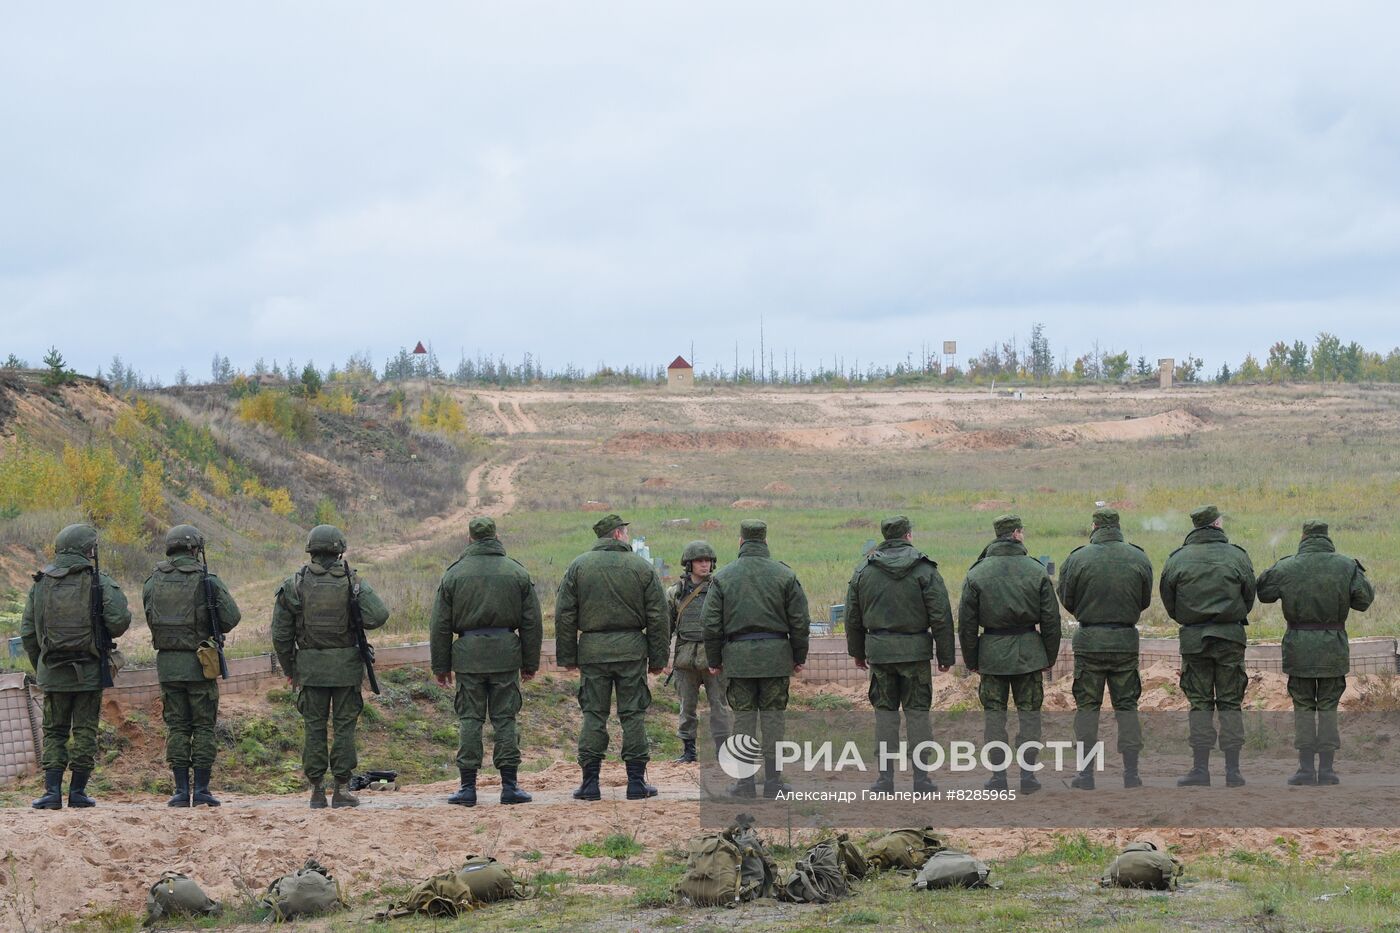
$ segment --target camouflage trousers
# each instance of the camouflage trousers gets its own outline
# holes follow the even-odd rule
[[[305,735],[302,760],[305,774],[313,784],[321,782],[328,769],[338,781],[347,782],[358,765],[355,734],[358,719],[364,704],[359,684],[345,687],[302,687],[297,698],[297,708],[303,718]],[[333,744],[328,748],[327,722],[332,724],[334,729]]]
[[[521,759],[517,723],[517,716],[523,705],[518,671],[488,673],[457,673],[454,706],[459,726],[459,748],[456,760],[459,770],[479,770],[484,759],[483,728],[487,717],[491,721],[494,738],[493,765],[498,769],[519,766]]]
[[[212,768],[215,762],[217,743],[215,733],[220,694],[217,681],[207,680],[195,682],[170,682],[161,684],[163,719],[167,729],[166,760],[173,769]]]
[[[1241,710],[1248,679],[1244,664],[1245,645],[1220,638],[1205,638],[1202,652],[1183,654],[1179,686],[1189,702],[1190,745],[1193,749],[1212,748],[1218,742],[1213,712],[1219,712],[1218,746],[1226,752],[1243,748],[1245,736]]]
[[[1337,712],[1340,699],[1346,688],[1346,677],[1307,678],[1289,675],[1288,689],[1294,708],[1295,748],[1306,752],[1335,751],[1341,746]]]
[[[578,740],[578,763],[582,765],[603,761],[609,745],[607,722],[615,692],[618,718],[622,729],[621,757],[625,761],[649,762],[649,744],[646,732],[645,714],[651,703],[651,694],[647,679],[647,660],[581,664],[578,701],[584,718]]]
[[[984,710],[984,743],[1000,742],[1008,743],[1007,721],[1008,697],[1014,698],[1018,719],[1018,731],[1013,745],[1017,747],[1024,743],[1040,741],[1042,732],[1041,709],[1043,701],[1043,676],[1041,670],[1015,675],[980,674],[979,699]]]
[[[932,735],[929,713],[932,703],[932,670],[929,660],[911,662],[870,664],[869,700],[875,711],[877,748],[882,745],[891,752],[897,749],[900,739],[900,709],[904,711],[907,742],[910,752],[921,743],[931,741]]]
[[[1098,740],[1100,714],[1105,686],[1109,693],[1117,727],[1117,748],[1119,752],[1140,751],[1142,747],[1141,723],[1137,712],[1141,691],[1138,652],[1084,652],[1075,654],[1072,691],[1077,710],[1074,723],[1076,741],[1085,745],[1094,745]]]
[[[69,692],[45,691],[43,701],[43,742],[42,765],[44,770],[62,771],[71,766],[73,772],[90,772],[94,771],[98,745],[98,732],[102,694],[101,690]]]
[[[700,691],[704,688],[709,708],[709,727],[713,740],[721,743],[731,732],[731,715],[726,696],[727,684],[723,675],[711,675],[707,669],[696,669],[673,667],[673,679],[678,695],[680,708],[679,712],[678,735],[683,740],[696,741],[698,728],[698,707]]]
[[[768,777],[776,780],[779,775],[775,767],[776,745],[785,738],[785,711],[788,705],[790,677],[766,677],[762,678],[728,678],[727,698],[734,715],[733,733],[759,738]]]

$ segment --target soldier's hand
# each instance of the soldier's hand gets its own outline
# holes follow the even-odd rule
[[[942,673],[946,673],[952,669],[952,665],[947,665],[939,664],[937,667],[938,672]]]
[[[521,673],[521,678],[522,682],[528,682],[533,680],[537,672],[531,671],[527,672],[523,671]]]
[[[805,669],[805,664],[794,664],[793,669],[793,674],[799,674]]]
[[[435,675],[436,682],[441,688],[446,688],[452,685],[453,679],[453,675],[451,672],[448,672]]]
[[[287,681],[287,686],[289,690],[295,690],[295,685],[294,678],[288,676]]]
[[[868,662],[864,659],[855,659],[854,662],[856,667],[861,670],[868,670]]]
[[[650,675],[658,675],[663,673],[667,669],[663,666],[661,667],[656,667],[648,669]]]
[[[709,667],[708,671],[711,676],[720,676],[722,672],[722,667]]]

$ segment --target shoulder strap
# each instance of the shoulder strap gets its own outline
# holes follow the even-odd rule
[[[678,604],[676,612],[677,617],[683,615],[686,609],[694,599],[708,589],[708,587],[696,587]]]

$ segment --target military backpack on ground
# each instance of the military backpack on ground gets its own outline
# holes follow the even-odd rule
[[[847,896],[850,892],[849,884],[840,853],[840,842],[836,839],[814,845],[804,857],[798,860],[793,871],[787,875],[779,891],[780,900],[798,903],[830,903]]]
[[[301,916],[312,916],[338,909],[344,904],[338,885],[329,875],[328,871],[313,858],[308,858],[302,869],[283,876],[271,882],[261,900],[262,905],[272,910],[272,919],[277,922]]]
[[[748,822],[741,821],[721,832],[697,837],[690,841],[686,871],[673,890],[678,899],[698,907],[725,906],[773,896],[778,871],[776,864],[767,853],[764,843]]]
[[[994,886],[988,882],[990,867],[967,853],[949,849],[945,849],[934,854],[919,871],[913,884],[914,889],[925,890],[954,887],[985,888]]]
[[[172,918],[217,915],[221,910],[220,905],[208,897],[197,883],[182,873],[166,871],[149,890],[146,905],[146,916],[142,925],[149,926],[163,919]]]
[[[1175,890],[1178,879],[1184,871],[1184,865],[1179,859],[1169,853],[1158,850],[1154,843],[1146,841],[1140,841],[1128,845],[1110,864],[1100,883],[1105,887],[1113,886],[1157,890]]]
[[[907,828],[893,830],[867,845],[865,852],[870,871],[874,872],[899,869],[917,871],[936,853],[943,851],[946,847],[930,826],[921,829]]]
[[[534,896],[534,889],[516,880],[510,870],[490,856],[468,856],[462,867],[435,875],[419,883],[404,897],[376,915],[377,919],[386,919],[414,914],[453,917],[491,903],[508,899],[524,900]]]

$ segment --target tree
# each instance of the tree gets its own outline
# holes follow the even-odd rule
[[[1353,341],[1341,348],[1338,355],[1339,374],[1342,379],[1348,382],[1356,382],[1361,381],[1365,352],[1357,342]]]
[[[176,377],[176,384],[182,387],[190,385],[190,376],[185,367],[181,366],[177,372]]]
[[[1252,354],[1248,353],[1233,377],[1235,382],[1257,382],[1264,378],[1264,371]]]
[[[43,378],[44,385],[54,387],[75,381],[76,374],[72,369],[68,368],[62,354],[52,345],[42,360],[47,368]]]
[[[1341,343],[1339,338],[1328,332],[1322,332],[1317,335],[1314,343],[1312,355],[1313,376],[1320,382],[1336,381],[1341,376]]]
[[[1155,372],[1154,368],[1150,365],[1147,359],[1144,355],[1139,355],[1136,365],[1135,375],[1141,378],[1145,378],[1153,376]]]
[[[1180,383],[1198,383],[1200,379],[1200,371],[1204,364],[1202,360],[1188,354],[1186,358],[1176,366],[1175,374],[1175,380]]]
[[[3,364],[0,364],[0,368],[9,369],[27,369],[29,367],[27,362],[17,357],[14,353],[10,353],[7,357]]]
[[[1295,380],[1301,380],[1307,378],[1311,368],[1308,347],[1302,340],[1296,340],[1288,350],[1287,365],[1289,377]]]
[[[1264,373],[1270,382],[1281,382],[1288,373],[1288,357],[1289,349],[1287,343],[1283,341],[1279,341],[1270,346]]]
[[[1030,368],[1033,376],[1039,381],[1047,380],[1053,373],[1053,357],[1043,323],[1037,323],[1033,326],[1030,344]]]
[[[1129,371],[1129,356],[1126,350],[1119,353],[1105,356],[1101,360],[1103,376],[1111,382],[1121,382]]]
[[[1215,383],[1222,385],[1229,383],[1232,375],[1227,363],[1222,363],[1221,369],[1215,378]]]
[[[323,379],[313,363],[309,361],[302,371],[300,379],[304,395],[309,398],[313,398],[319,394],[323,384]]]

